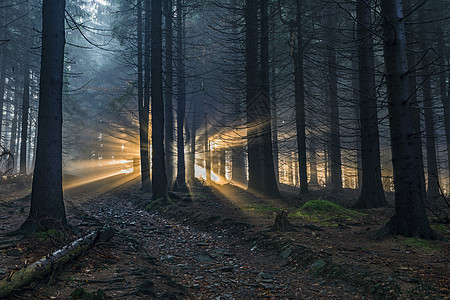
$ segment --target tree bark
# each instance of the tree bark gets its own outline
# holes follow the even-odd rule
[[[440,98],[444,111],[444,125],[446,138],[447,154],[447,172],[448,180],[450,180],[450,89],[448,97],[446,92],[447,86],[446,87],[445,54],[445,48],[443,34],[441,31],[438,46],[440,56],[439,65],[440,65],[439,72],[439,84]]]
[[[145,0],[145,32],[144,51],[145,65],[143,64],[142,55],[142,40],[143,28],[141,5],[141,0],[138,0],[137,4],[138,24],[137,22],[138,47],[137,51],[138,59],[138,85],[139,117],[140,150],[141,168],[141,190],[149,194],[152,190],[150,177],[149,144],[149,112],[150,90],[150,0]]]
[[[247,119],[247,132],[248,154],[248,171],[249,175],[248,184],[248,190],[251,192],[259,192],[263,185],[263,161],[261,135],[261,125],[262,127],[261,113],[259,110],[260,96],[258,74],[258,22],[257,18],[258,10],[257,0],[246,0],[245,9],[245,29],[246,33],[245,40],[245,58],[246,64],[245,68],[246,76],[246,99],[247,105],[246,109]]]
[[[30,96],[30,65],[29,67],[30,56],[28,46],[26,50],[26,57],[24,67],[24,77],[23,85],[24,83],[23,91],[22,114],[21,138],[20,151],[20,168],[19,172],[22,174],[27,174],[27,168],[26,164],[27,160],[27,149],[28,127],[29,106]]]
[[[337,60],[335,46],[335,41],[336,8],[335,4],[327,4],[327,53],[328,75],[328,84],[329,86],[328,93],[330,109],[330,139],[329,144],[330,178],[330,182],[333,190],[342,190],[341,150],[340,133],[339,106],[337,92]]]
[[[433,113],[433,101],[431,81],[431,70],[430,65],[431,65],[429,49],[430,49],[429,45],[427,42],[427,36],[426,32],[429,30],[426,26],[420,25],[420,46],[424,54],[423,58],[421,62],[422,98],[424,107],[425,125],[426,150],[427,166],[427,200],[435,200],[440,196],[439,185],[439,176],[437,163],[436,150],[435,125]],[[423,7],[419,11],[419,15],[418,19],[421,20],[425,17]]]
[[[186,191],[186,174],[184,142],[185,110],[186,110],[186,94],[185,71],[184,61],[183,40],[183,7],[182,0],[177,0],[177,76],[178,79],[177,84],[177,175],[174,188],[181,191]]]
[[[387,206],[387,202],[385,196],[382,184],[381,175],[380,152],[377,109],[376,96],[375,69],[373,47],[371,12],[372,7],[375,3],[371,0],[358,0],[356,4],[357,22],[358,57],[359,69],[359,105],[361,140],[362,170],[362,183],[359,197],[357,201],[353,206],[359,208],[370,208]]]
[[[173,7],[172,0],[167,0],[164,2],[165,12],[165,28],[166,36],[165,43],[166,59],[165,64],[166,72],[165,85],[166,83],[165,96],[165,136],[164,140],[165,144],[166,169],[168,181],[168,186],[172,187],[174,180],[174,134],[173,111],[173,34]]]
[[[65,15],[65,0],[44,0],[42,6],[42,43],[40,89],[38,121],[38,134],[36,158],[32,187],[31,202],[31,211],[21,230],[29,232],[52,229],[67,225],[65,210],[63,201],[62,182],[62,100],[63,72],[65,37],[64,19]]]
[[[297,1],[296,19],[297,25],[297,52],[295,55],[294,60],[295,92],[295,100],[296,122],[297,137],[298,157],[299,164],[300,186],[300,194],[304,194],[308,193],[307,163],[306,160],[306,127],[305,104],[304,68],[304,47],[302,39],[301,8],[301,2]]]
[[[417,19],[415,12],[411,13],[412,22],[405,23],[406,32],[407,54],[407,60],[409,69],[408,72],[409,97],[411,98],[412,108],[412,119],[414,131],[414,140],[413,144],[415,151],[418,163],[420,182],[423,198],[427,196],[426,188],[424,170],[424,161],[422,145],[421,113],[421,104],[417,96],[417,74],[415,66],[416,66],[416,44],[414,23],[414,19]],[[410,10],[413,9],[414,5],[411,0],[405,0],[405,7]]]
[[[165,164],[164,142],[164,105],[163,98],[162,75],[162,4],[161,0],[152,0],[151,37],[151,96],[152,100],[151,104],[152,114],[152,143],[153,147],[152,164],[152,168],[153,199],[168,199],[168,188]]]
[[[395,194],[395,214],[383,228],[378,232],[378,236],[389,234],[398,234],[410,237],[416,237],[428,239],[437,237],[429,225],[424,206],[419,174],[418,164],[413,146],[413,123],[411,117],[411,100],[409,96],[407,68],[405,29],[401,0],[381,0],[381,11],[383,18],[384,55],[385,63],[390,131]]]

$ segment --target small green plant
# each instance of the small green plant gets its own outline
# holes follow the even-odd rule
[[[172,199],[168,198],[167,199],[161,198],[157,198],[159,199],[153,200],[145,207],[146,212],[147,211],[151,211],[153,210],[157,207],[165,207],[170,206],[174,204],[174,202]]]
[[[300,209],[292,213],[288,216],[295,218],[301,218],[308,221],[312,222],[319,223],[324,226],[336,226],[340,223],[345,223],[345,221],[350,221],[365,214],[352,210],[343,207],[327,200],[318,199],[306,202]]]
[[[426,250],[441,250],[441,248],[439,244],[439,242],[426,240],[425,239],[417,238],[408,238],[402,241],[403,246],[404,245]]]

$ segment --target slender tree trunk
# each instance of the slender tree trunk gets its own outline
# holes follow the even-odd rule
[[[329,150],[330,172],[330,180],[332,189],[337,190],[342,189],[341,151],[340,132],[339,107],[337,93],[337,60],[335,46],[336,7],[335,4],[327,4],[327,47],[328,81],[329,89],[328,93],[330,109],[330,135]]]
[[[261,68],[262,74],[261,79],[262,83],[261,88],[261,111],[263,114],[262,118],[263,118],[261,137],[263,156],[263,192],[266,196],[275,197],[279,197],[280,195],[278,188],[276,176],[275,176],[272,147],[271,112],[270,98],[269,63],[269,27],[268,4],[268,0],[260,0],[261,16],[261,49],[260,53],[261,57]]]
[[[420,35],[420,46],[422,51],[426,51],[421,62],[422,96],[424,106],[425,126],[426,147],[427,169],[427,200],[435,200],[440,196],[439,187],[439,178],[436,153],[435,129],[433,111],[433,101],[431,81],[431,69],[430,67],[431,63],[428,49],[430,48],[427,42],[427,35],[428,27],[422,25],[420,28],[421,33]],[[419,20],[422,20],[425,16],[424,15],[423,9],[419,9]]]
[[[193,115],[191,129],[190,145],[189,150],[189,155],[187,167],[187,172],[188,182],[193,183],[193,182],[195,178],[195,162],[196,148],[196,144],[197,116],[198,114],[197,109],[197,105],[194,97],[192,100],[193,110]]]
[[[7,55],[8,51],[7,46],[7,42],[4,46],[0,46],[2,51],[2,56],[0,70],[0,108],[2,112],[3,112],[4,100],[5,89],[6,73]],[[3,113],[1,113],[0,114],[0,145],[1,143],[2,130],[3,120]]]
[[[356,5],[357,21],[358,54],[359,72],[359,92],[360,104],[359,108],[360,118],[362,166],[362,184],[360,194],[357,201],[353,206],[359,208],[370,208],[387,206],[387,202],[384,193],[381,177],[380,150],[379,139],[378,122],[376,96],[375,70],[372,33],[371,8],[375,3],[371,0],[358,0]]]
[[[306,160],[306,127],[305,104],[304,68],[304,59],[302,35],[301,13],[301,3],[297,1],[297,11],[296,15],[297,27],[297,52],[295,55],[294,60],[295,92],[295,100],[296,122],[297,137],[298,157],[299,164],[300,186],[300,194],[304,194],[308,193],[307,163]]]
[[[20,101],[19,100],[20,96],[19,87],[19,83],[17,80],[15,84],[14,95],[14,116],[12,122],[11,136],[10,143],[10,150],[12,154],[13,154],[15,158],[17,157],[16,152],[17,141],[18,133],[17,135],[18,129],[18,123],[19,109],[19,105]]]
[[[165,164],[164,142],[164,105],[163,98],[162,75],[162,4],[161,0],[152,0],[151,37],[151,96],[152,100],[151,104],[152,114],[152,142],[153,148],[152,163],[153,171],[152,169],[153,199],[168,199],[168,188]]]
[[[40,89],[38,123],[38,135],[36,159],[32,187],[30,215],[20,229],[26,231],[37,231],[63,227],[67,226],[62,189],[62,98],[65,31],[64,25],[65,9],[65,0],[43,0],[42,9],[42,43]]]
[[[165,143],[166,165],[166,169],[169,187],[172,187],[174,180],[174,134],[173,111],[173,35],[173,5],[172,0],[165,0],[165,27],[166,37],[165,41],[166,55],[165,65],[166,69],[166,75],[165,82],[166,86],[165,93]]]
[[[447,172],[448,180],[450,180],[450,93],[447,97],[446,87],[447,89],[446,82],[445,49],[443,33],[441,31],[438,45],[440,57],[439,64],[440,65],[439,72],[439,83],[440,99],[442,103],[444,110],[444,125],[446,138],[447,152]]]
[[[315,141],[312,140],[310,143],[310,169],[310,175],[309,186],[315,186],[317,187],[319,185],[318,180],[317,158],[317,157]]]
[[[272,126],[272,142],[274,161],[274,168],[277,184],[279,181],[279,158],[278,135],[278,123],[277,100],[277,77],[275,65],[276,55],[276,50],[274,46],[272,48],[272,64],[271,68],[272,80],[272,91],[271,104]]]
[[[25,55],[26,55],[24,67],[24,77],[23,85],[24,83],[23,91],[22,114],[21,138],[20,151],[20,174],[27,174],[26,162],[27,148],[28,126],[29,105],[30,95],[30,65],[29,67],[30,56],[28,47],[24,50],[26,51]]]
[[[149,112],[150,90],[150,0],[145,0],[145,32],[144,51],[145,65],[143,64],[142,57],[142,38],[143,28],[141,5],[141,0],[137,0],[138,25],[137,31],[138,39],[137,43],[138,45],[138,90],[139,112],[140,153],[141,163],[141,190],[148,193],[152,191],[150,176],[149,145]]]
[[[184,145],[184,128],[186,104],[185,75],[183,51],[183,7],[182,0],[177,0],[177,75],[178,79],[177,88],[177,175],[174,188],[184,190],[186,187],[186,177]]]
[[[413,126],[411,110],[411,100],[409,96],[407,69],[405,29],[401,0],[381,0],[381,13],[383,17],[384,55],[385,62],[391,144],[395,194],[395,214],[385,226],[378,232],[379,236],[387,234],[398,234],[410,237],[418,237],[428,239],[437,237],[429,225],[425,209],[420,182],[418,164],[413,145]]]

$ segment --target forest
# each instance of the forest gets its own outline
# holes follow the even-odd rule
[[[0,299],[450,299],[450,2],[446,0],[14,0],[0,0],[0,256]]]

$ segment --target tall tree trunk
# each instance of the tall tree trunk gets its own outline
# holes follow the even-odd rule
[[[10,152],[14,155],[15,159],[17,157],[16,152],[17,141],[18,133],[17,135],[18,129],[18,123],[19,109],[19,105],[20,101],[19,100],[20,96],[19,87],[19,81],[16,81],[15,85],[14,94],[14,116],[12,122],[11,136],[10,143]]]
[[[26,51],[25,55],[26,55],[24,66],[24,77],[23,85],[24,83],[23,91],[22,114],[21,138],[20,151],[20,171],[19,169],[20,174],[27,174],[26,162],[27,148],[28,126],[29,105],[30,95],[30,65],[29,67],[30,56],[28,47],[24,50]]]
[[[279,181],[279,158],[278,135],[278,122],[277,99],[277,77],[275,65],[276,55],[276,50],[274,45],[272,48],[272,64],[271,68],[272,80],[271,106],[272,124],[272,142],[274,161],[274,168],[277,184]]]
[[[383,18],[384,55],[385,63],[390,131],[395,194],[395,214],[385,226],[378,232],[379,236],[387,234],[398,234],[410,237],[418,237],[428,239],[436,237],[428,222],[421,189],[418,164],[413,146],[413,123],[411,117],[411,100],[409,96],[407,69],[405,29],[401,0],[381,0],[381,13]]]
[[[299,164],[300,186],[300,194],[304,194],[308,193],[307,163],[306,160],[306,127],[305,102],[304,69],[303,71],[304,63],[304,59],[302,35],[303,34],[301,20],[301,2],[297,1],[296,19],[297,23],[297,52],[295,55],[294,60],[295,92],[295,100],[296,122],[297,137],[298,157]]]
[[[0,110],[3,112],[4,100],[6,77],[6,67],[8,58],[7,57],[8,50],[7,48],[8,43],[3,44],[5,45],[0,46],[2,51],[1,65],[0,68]],[[0,112],[0,145],[2,142],[1,138],[2,134],[3,116],[3,113],[1,113]]]
[[[336,5],[334,4],[327,4],[327,53],[328,75],[328,82],[329,88],[328,93],[330,109],[330,139],[329,144],[330,180],[332,189],[337,190],[342,189],[341,151],[340,132],[339,107],[337,93],[337,60],[335,47]]]
[[[310,145],[310,160],[309,158],[310,164],[310,175],[309,186],[315,186],[317,187],[319,185],[318,180],[317,158],[317,157],[315,140],[314,142],[312,138],[311,140]]]
[[[174,188],[180,190],[185,190],[186,186],[186,173],[185,164],[184,141],[184,128],[186,104],[186,93],[185,78],[183,42],[183,7],[182,0],[177,0],[177,67],[177,75],[178,79],[177,84],[177,175]]]
[[[163,98],[162,75],[162,4],[161,0],[152,0],[151,37],[151,96],[152,100],[151,104],[152,112],[152,143],[153,147],[152,164],[152,169],[153,199],[168,199],[168,188],[165,164],[164,143],[164,105]]]
[[[203,80],[202,87],[203,96],[204,116],[204,126],[205,130],[204,137],[204,150],[205,156],[204,160],[205,166],[205,176],[206,184],[209,185],[211,184],[211,155],[209,138],[208,125],[209,125],[208,121],[206,94],[204,86],[204,82]]]
[[[446,82],[445,49],[443,33],[441,31],[438,46],[440,56],[439,63],[440,66],[439,71],[439,83],[440,99],[442,103],[444,110],[444,125],[446,138],[447,154],[447,172],[448,180],[450,180],[450,93],[447,97],[446,87],[447,89]]]
[[[421,104],[417,96],[417,74],[415,66],[416,66],[416,47],[415,28],[412,21],[417,18],[414,12],[410,15],[412,22],[405,23],[407,48],[411,50],[407,52],[407,60],[409,69],[408,74],[409,95],[412,105],[412,119],[414,131],[414,140],[413,145],[418,163],[420,182],[423,197],[426,198],[427,193],[426,188],[424,170],[424,161],[422,145],[421,111]],[[410,0],[405,0],[405,6],[410,10],[414,8],[414,3]]]
[[[195,166],[196,144],[196,138],[197,120],[197,116],[198,114],[197,109],[197,105],[194,97],[192,100],[193,111],[193,115],[191,128],[190,133],[190,139],[189,152],[187,166],[187,174],[188,182],[193,183],[193,182],[195,178]]]
[[[431,81],[431,69],[430,67],[431,63],[428,49],[430,49],[429,45],[427,42],[427,35],[428,27],[422,25],[420,28],[420,46],[424,54],[421,64],[422,72],[421,70],[422,88],[422,97],[424,106],[425,126],[426,147],[427,169],[427,200],[435,200],[440,196],[439,187],[439,176],[438,172],[436,152],[435,129],[433,111],[433,101]],[[419,20],[423,20],[425,17],[423,7],[419,11]]]
[[[165,140],[166,169],[169,187],[172,187],[174,180],[174,134],[173,111],[173,34],[173,5],[172,0],[167,0],[164,2],[165,12],[165,30],[166,34],[165,43],[166,58],[165,62],[166,74],[165,82],[166,86],[165,93]]]
[[[150,0],[145,0],[145,32],[144,51],[145,65],[143,64],[142,57],[142,38],[143,28],[141,5],[141,0],[138,0],[137,4],[138,22],[137,26],[138,44],[138,90],[139,112],[140,153],[141,163],[141,190],[148,193],[152,191],[150,176],[149,145],[149,112],[150,90],[150,21]]]
[[[35,231],[46,230],[67,225],[62,190],[62,98],[65,31],[64,25],[65,9],[65,0],[43,0],[42,9],[42,43],[40,89],[38,121],[38,134],[36,160],[32,186],[30,214],[21,229],[25,231]]]
[[[376,96],[375,70],[373,46],[371,12],[371,7],[375,4],[373,0],[358,0],[356,5],[357,21],[358,56],[359,70],[359,92],[360,104],[359,108],[360,118],[362,166],[362,184],[359,197],[357,201],[353,206],[359,208],[370,208],[387,206],[387,202],[385,196],[382,184],[381,175],[380,152],[377,109]]]
[[[260,128],[262,123],[261,116],[259,109],[260,96],[258,74],[258,22],[257,18],[258,10],[257,0],[246,0],[245,9],[245,29],[246,33],[245,40],[245,58],[246,64],[245,68],[246,76],[246,99],[247,105],[246,109],[247,119],[247,132],[248,154],[248,171],[249,175],[248,184],[248,190],[252,192],[259,192],[263,185],[263,165],[261,134]]]
[[[262,118],[263,118],[261,137],[262,146],[263,170],[263,192],[266,196],[275,197],[279,197],[280,195],[274,169],[272,141],[271,132],[272,134],[271,125],[270,86],[269,75],[269,27],[268,4],[268,0],[260,0],[261,16],[261,49],[260,53],[261,57],[261,69],[262,73],[261,80],[261,111],[263,114]]]

